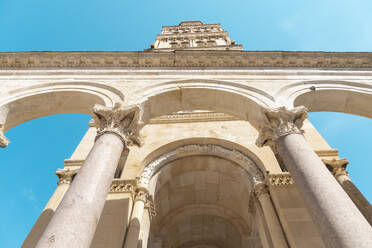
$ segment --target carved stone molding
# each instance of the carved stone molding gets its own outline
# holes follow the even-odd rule
[[[113,133],[119,136],[122,140],[125,145],[128,146],[135,144],[136,145],[141,146],[142,143],[139,132],[143,125],[140,119],[142,112],[139,106],[135,105],[123,107],[118,103],[113,107],[108,107],[101,105],[95,105],[93,111],[94,113],[93,118],[97,128],[97,137],[105,133]]]
[[[72,181],[75,175],[78,173],[79,169],[58,169],[56,172],[57,177],[59,178],[58,185],[65,184],[71,184]]]
[[[327,150],[315,150],[315,153],[320,157],[333,157],[338,156],[338,150],[336,149],[331,149]]]
[[[269,174],[267,180],[269,185],[274,186],[282,186],[293,185],[294,183],[292,176],[288,173],[283,172],[285,173],[275,174]]]
[[[256,142],[257,146],[261,147],[267,145],[271,146],[275,146],[276,140],[281,137],[286,135],[295,133],[302,134],[302,130],[303,122],[307,117],[307,109],[303,106],[299,106],[290,110],[285,107],[274,108],[270,109],[265,109],[263,112],[264,118],[265,118],[259,129],[259,136]]]
[[[263,68],[265,67],[274,68],[372,68],[372,53],[366,52],[282,52],[284,51],[270,52],[238,51],[176,51],[174,52],[163,52],[159,53],[151,52],[6,52],[0,53],[0,69],[71,68],[114,68],[137,67],[232,67]]]
[[[156,158],[147,165],[143,170],[141,175],[139,179],[140,184],[144,186],[144,187],[148,187],[150,181],[153,175],[160,170],[162,166],[166,165],[168,163],[180,158],[193,155],[212,155],[220,157],[225,159],[230,160],[242,166],[245,171],[247,171],[250,180],[253,186],[256,184],[264,181],[264,176],[262,172],[255,163],[247,156],[241,152],[237,150],[232,150],[216,145],[211,145],[192,144],[188,145],[182,146],[175,149]]]
[[[323,163],[325,164],[332,174],[336,176],[343,175],[348,176],[348,171],[347,173],[346,168],[349,163],[349,161],[345,158],[341,159],[331,159],[333,160],[322,159]]]
[[[134,201],[141,201],[146,202],[148,198],[149,194],[148,190],[144,188],[140,187],[139,187],[137,188],[136,188],[134,196]]]
[[[149,193],[147,189],[142,187],[138,184],[138,180],[130,180],[114,179],[110,187],[110,193],[130,193],[133,200],[136,201],[140,200],[144,202],[145,204],[145,208],[148,209],[149,213],[150,213],[150,217],[152,217],[156,215],[155,205],[154,203],[153,196]]]

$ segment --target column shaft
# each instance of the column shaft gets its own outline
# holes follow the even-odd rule
[[[57,209],[52,219],[45,230],[36,247],[41,248],[47,247],[60,248],[72,247],[77,248],[88,248],[93,238],[109,189],[114,174],[124,147],[123,141],[118,135],[110,133],[105,133],[99,136],[81,168],[79,172],[74,179],[71,185]]]
[[[335,179],[329,172],[320,159],[310,147],[307,143],[302,135],[297,133],[292,133],[278,138],[276,144],[276,148],[290,172],[294,180],[306,203],[314,221],[327,247],[338,248],[367,248],[372,247],[372,228],[347,195]]]
[[[371,226],[372,224],[372,207],[370,203],[369,202],[359,190],[351,180],[349,176],[345,175],[335,175],[335,177],[345,191],[369,223]]]
[[[136,248],[137,246],[140,231],[141,223],[145,205],[145,201],[140,200],[135,201],[135,202],[132,214],[131,220],[126,238],[124,248]]]
[[[274,248],[287,248],[288,246],[281,226],[273,205],[269,195],[266,191],[265,193],[259,194],[258,199],[261,205],[263,212],[271,237],[273,244]]]
[[[28,248],[35,247],[40,238],[54,214],[54,212],[69,187],[69,184],[62,184],[58,185],[54,193],[48,202],[43,211],[27,236],[22,245],[21,248]]]

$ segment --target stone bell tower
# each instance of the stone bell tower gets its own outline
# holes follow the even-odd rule
[[[235,44],[235,41],[231,40],[227,32],[222,28],[220,24],[204,24],[200,21],[185,21],[176,26],[163,26],[161,34],[157,35],[155,42],[151,44],[151,48],[147,51],[162,51],[167,52],[175,50],[242,50],[242,45]]]

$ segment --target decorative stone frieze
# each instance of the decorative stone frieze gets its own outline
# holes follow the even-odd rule
[[[136,68],[147,67],[216,67],[277,68],[372,68],[372,53],[364,52],[290,52],[286,51],[268,52],[242,51],[176,51],[159,53],[149,52],[6,52],[0,53],[0,69],[26,69],[31,68],[35,69],[48,68],[117,68],[134,67]]]
[[[141,175],[139,179],[139,183],[147,188],[152,177],[161,167],[170,162],[175,160],[186,156],[197,155],[212,155],[224,158],[232,161],[242,166],[244,170],[248,172],[249,177],[253,186],[256,184],[264,181],[264,176],[262,172],[252,160],[247,156],[241,152],[237,150],[232,150],[225,148],[221,146],[208,144],[209,145],[195,144],[192,144],[183,146],[177,148],[156,158],[147,165],[143,170]]]
[[[349,163],[349,161],[345,158],[343,159],[331,159],[333,160],[322,159],[323,162],[332,173],[332,174],[336,176],[343,175],[348,176],[348,171],[347,173],[346,168]]]
[[[269,174],[267,178],[268,184],[272,186],[280,186],[293,185],[294,183],[292,176],[291,177],[290,173],[281,173],[279,174]]]
[[[224,121],[239,120],[239,118],[224,113],[210,112],[198,112],[194,113],[176,113],[157,117],[150,120],[150,124],[155,124],[176,123],[200,122],[217,121]]]
[[[108,107],[101,105],[95,105],[93,111],[94,113],[93,118],[97,128],[97,137],[98,137],[105,133],[113,133],[119,136],[122,140],[126,147],[127,146],[134,145],[141,146],[142,143],[139,132],[144,124],[140,119],[142,112],[139,106],[135,105],[124,107],[120,104],[116,103],[114,107]]]
[[[281,137],[286,135],[295,133],[302,134],[303,131],[301,129],[304,121],[307,117],[307,110],[304,106],[300,106],[294,108],[290,110],[285,107],[274,108],[270,109],[266,109],[263,111],[264,119],[259,130],[259,136],[256,142],[257,146],[261,147],[267,145],[274,146],[277,139]]]
[[[134,180],[124,180],[118,179],[120,180],[114,179],[110,187],[110,193],[131,193],[133,197],[136,187],[136,181]]]
[[[56,183],[59,185],[64,184],[71,184],[72,181],[75,175],[78,173],[79,169],[58,169],[56,172],[56,174],[59,179],[60,180]]]

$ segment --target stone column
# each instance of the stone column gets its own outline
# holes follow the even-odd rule
[[[255,194],[261,206],[267,225],[272,241],[273,247],[278,248],[288,248],[287,242],[285,237],[279,220],[270,197],[267,186],[263,183],[260,183],[255,186]]]
[[[147,202],[148,194],[147,190],[143,188],[138,188],[135,194],[134,205],[132,212],[131,218],[128,231],[126,237],[125,244],[124,248],[136,248],[137,246],[140,231],[141,227],[141,223],[143,215],[146,202]]]
[[[73,179],[77,173],[79,169],[57,169],[56,174],[59,180],[57,183],[57,187],[53,195],[48,202],[44,210],[48,209],[52,209],[54,210],[56,209],[63,198],[64,195],[70,186]]]
[[[55,174],[58,176],[59,180],[57,183],[57,187],[55,191],[45,207],[43,211],[34,225],[24,241],[22,248],[28,248],[35,247],[42,234],[50,221],[50,220],[54,214],[54,212],[70,185],[73,178],[78,170],[62,169],[64,170],[58,169]]]
[[[349,196],[354,203],[358,208],[365,218],[366,218],[370,225],[372,225],[372,207],[368,200],[364,196],[355,185],[352,181],[347,172],[346,168],[349,163],[347,159],[334,159],[330,160],[322,159],[324,163],[334,176],[341,186]]]
[[[305,107],[301,106],[289,111],[284,107],[273,109],[268,109],[263,112],[265,119],[260,129],[260,136],[257,141],[257,145],[261,146],[266,145],[270,145],[276,149],[292,176],[296,185],[308,207],[310,213],[327,247],[340,248],[363,248],[372,247],[372,228],[345,192],[330,173],[319,158],[307,143],[302,134],[302,129],[303,122],[307,117],[307,111]]]
[[[253,202],[254,206],[255,220],[257,227],[261,243],[263,248],[271,248],[273,247],[272,240],[270,236],[269,232],[267,229],[267,224],[265,220],[264,221],[264,216],[262,212],[262,209],[257,199],[255,198],[251,200],[255,201]]]
[[[95,143],[93,147],[58,207],[54,215],[40,239],[36,247],[41,248],[47,247],[60,248],[72,247],[77,248],[89,248],[97,225],[119,160],[124,149],[129,145],[135,144],[140,145],[138,132],[141,125],[139,123],[139,110],[138,106],[131,106],[126,108],[116,105],[112,108],[96,105],[94,108],[94,118],[97,125],[97,135]]]

